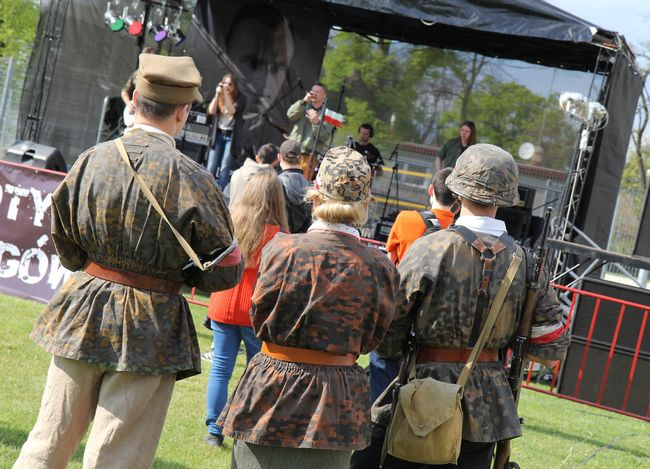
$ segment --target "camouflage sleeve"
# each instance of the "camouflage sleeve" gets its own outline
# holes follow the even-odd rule
[[[548,272],[544,271],[542,279],[543,290],[543,294],[538,301],[535,311],[528,352],[537,357],[553,360],[564,359],[570,340],[568,331],[563,320],[564,312],[560,303],[557,297],[557,292],[551,287],[548,276]]]
[[[87,259],[87,254],[76,241],[75,235],[78,231],[76,224],[77,216],[76,209],[78,204],[73,191],[79,177],[79,169],[87,159],[88,151],[79,156],[75,164],[52,195],[51,216],[51,235],[61,264],[68,270],[75,271],[82,269]]]
[[[272,334],[268,329],[268,325],[265,324],[278,300],[286,272],[286,264],[276,254],[275,244],[282,236],[276,236],[264,246],[261,253],[258,274],[253,293],[250,314],[252,326],[257,336],[266,340],[271,338]],[[292,260],[287,259],[287,263],[291,264]]]
[[[378,355],[384,358],[398,357],[401,352],[404,340],[413,320],[412,310],[416,307],[419,299],[424,297],[430,292],[435,281],[444,250],[434,248],[435,242],[428,236],[417,240],[410,246],[398,267],[400,282],[396,302],[396,314],[380,346],[377,350]],[[423,304],[423,310],[427,306]]]
[[[302,100],[299,100],[292,104],[287,111],[287,116],[290,121],[294,123],[302,118],[305,114],[305,109],[304,104]]]
[[[181,225],[191,224],[191,240],[190,244],[200,258],[209,260],[214,258],[221,252],[229,247],[235,241],[234,230],[230,216],[222,195],[212,176],[208,172],[201,171],[193,174],[190,182],[182,191],[180,199],[188,207]],[[185,274],[185,283],[190,286],[213,292],[232,288],[240,281],[243,273],[243,260],[235,254],[204,272],[197,269],[189,269]]]

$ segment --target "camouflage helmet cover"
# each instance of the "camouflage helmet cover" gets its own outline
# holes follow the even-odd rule
[[[329,150],[324,157],[315,180],[315,188],[322,194],[330,198],[345,202],[356,203],[365,201],[370,196],[371,170],[364,156],[348,147],[340,146]]]
[[[488,144],[477,144],[471,146],[460,155],[451,174],[446,178],[446,184],[450,190],[456,194],[474,202],[486,205],[508,207],[515,205],[519,202],[518,187],[518,167],[513,157],[508,152],[497,146]]]

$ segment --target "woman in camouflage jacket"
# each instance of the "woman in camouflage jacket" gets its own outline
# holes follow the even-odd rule
[[[352,450],[364,448],[370,443],[369,388],[366,374],[355,362],[357,355],[368,353],[379,345],[393,317],[398,276],[396,269],[384,254],[361,243],[358,231],[351,226],[365,223],[370,190],[371,170],[362,155],[344,146],[329,151],[322,163],[315,187],[306,197],[313,202],[316,221],[305,234],[276,236],[263,250],[259,276],[253,295],[251,314],[254,331],[264,342],[262,352],[253,358],[220,417],[223,433],[235,438],[232,467],[295,468],[348,468]]]

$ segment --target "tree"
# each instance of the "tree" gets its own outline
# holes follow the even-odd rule
[[[0,3],[0,57],[13,57],[18,61],[23,62],[27,60],[31,52],[35,35],[35,31],[39,16],[38,6],[35,2],[28,0],[2,0]]]

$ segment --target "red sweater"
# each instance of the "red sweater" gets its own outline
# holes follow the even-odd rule
[[[261,250],[277,233],[281,231],[280,227],[276,225],[266,225],[261,242],[256,253],[255,257],[257,261],[255,265],[245,268],[241,282],[233,288],[211,294],[208,309],[208,317],[214,321],[226,324],[252,327],[249,312],[251,305],[251,299],[259,267],[259,259]]]

